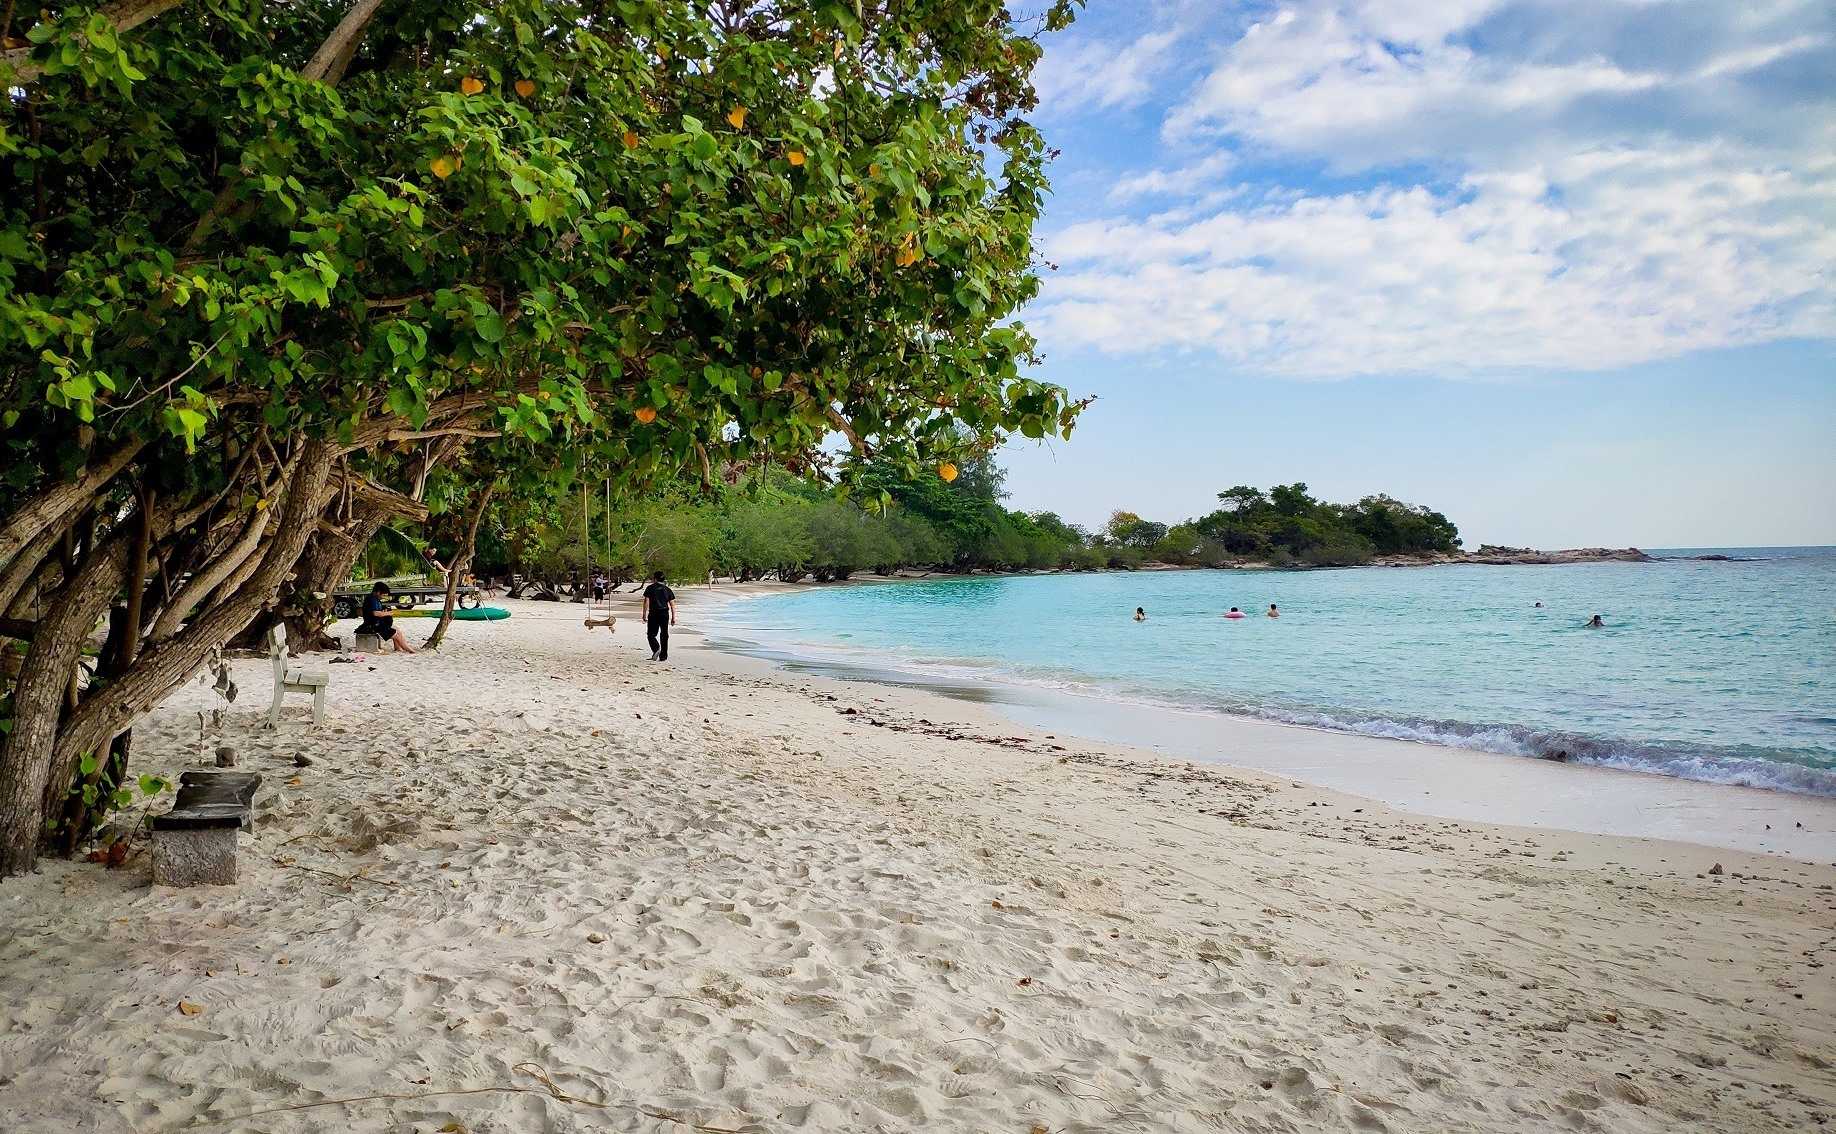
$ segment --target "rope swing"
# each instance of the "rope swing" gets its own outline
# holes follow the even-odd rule
[[[615,632],[616,618],[612,612],[611,586],[609,576],[602,595],[595,595],[591,578],[593,571],[591,561],[593,550],[590,534],[588,483],[582,478],[582,527],[583,549],[587,575],[587,614],[583,624],[588,630],[604,626],[609,632]],[[609,566],[611,555],[610,508],[610,478],[605,481],[606,499],[606,556]]]

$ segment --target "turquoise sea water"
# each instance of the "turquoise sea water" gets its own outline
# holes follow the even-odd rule
[[[856,663],[907,677],[1042,686],[1093,697],[1166,705],[1507,753],[1823,795],[1836,795],[1836,548],[1660,550],[1659,557],[1725,553],[1738,561],[1663,560],[1657,563],[1282,571],[1192,571],[947,579],[818,588],[748,600],[724,608],[720,632],[729,642],[783,656]],[[1219,617],[1234,604],[1250,615],[1239,622]],[[1583,628],[1594,612],[1604,616],[1606,629]],[[1130,620],[1136,606],[1146,607],[1148,622]],[[1263,616],[1272,601],[1283,617]]]

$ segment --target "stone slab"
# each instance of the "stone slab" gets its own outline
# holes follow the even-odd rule
[[[238,826],[186,829],[156,829],[153,834],[153,880],[156,885],[185,887],[208,884],[231,885],[237,881],[236,857]]]

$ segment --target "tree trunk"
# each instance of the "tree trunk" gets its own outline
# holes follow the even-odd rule
[[[238,644],[265,651],[265,636],[276,622],[284,621],[288,628],[289,649],[296,652],[338,648],[338,643],[324,633],[334,609],[333,591],[347,582],[354,564],[383,525],[398,516],[425,521],[428,511],[417,495],[404,494],[361,477],[346,480],[349,490],[347,510],[316,522],[286,601],[268,616],[256,618],[238,637]],[[454,439],[444,437],[428,450],[422,472],[452,456],[457,448],[440,443]]]
[[[30,585],[83,514],[80,510],[72,509],[38,533],[13,558],[0,573],[0,611],[8,611],[14,604],[15,599],[30,593]]]
[[[110,609],[110,634],[99,657],[98,675],[111,680],[131,667],[140,650],[147,577],[154,533],[156,490],[144,486],[140,494],[140,515],[129,557],[125,603]],[[83,792],[72,799],[65,813],[64,854],[74,853],[80,841],[93,831],[109,808],[98,805],[110,795],[125,773],[132,740],[131,729],[111,738],[108,759],[98,758],[93,769],[84,777]],[[55,794],[61,786],[54,782],[46,784],[53,798],[48,800],[47,813],[54,813]]]
[[[285,504],[273,537],[257,567],[236,591],[209,605],[173,637],[148,649],[130,670],[85,701],[56,736],[50,775],[67,778],[84,751],[92,751],[199,668],[212,651],[221,647],[246,626],[271,599],[296,566],[325,501],[325,489],[336,451],[328,443],[310,440],[288,478]]]
[[[140,496],[140,520],[129,557],[124,628],[116,653],[108,662],[112,672],[124,672],[133,662],[139,651],[147,577],[154,532],[153,510],[157,497],[156,490],[143,484]]]
[[[13,512],[0,530],[0,562],[9,562],[46,528],[55,526],[70,513],[81,510],[91,503],[104,486],[132,460],[144,445],[144,441],[134,440],[123,444],[100,461],[89,464],[76,479],[51,486]]]
[[[119,530],[85,562],[39,621],[13,691],[13,727],[0,748],[0,878],[32,871],[45,816],[44,801],[65,694],[86,636],[117,593],[127,568],[128,534]]]
[[[264,637],[278,620],[286,623],[290,651],[301,653],[338,647],[324,632],[333,615],[333,592],[348,581],[351,570],[366,546],[393,513],[385,503],[358,499],[353,507],[354,521],[341,533],[318,527],[301,559],[295,578],[291,603],[272,617],[258,617],[237,639],[252,648],[265,648]]]
[[[223,553],[197,569],[159,614],[154,623],[149,638],[154,642],[162,641],[177,632],[184,620],[210,592],[254,557],[269,522],[269,510],[252,512],[234,543]]]
[[[456,551],[449,566],[443,613],[423,649],[434,649],[440,645],[453,618],[458,587],[474,553],[477,535],[485,512],[496,485],[492,484],[486,486],[474,502],[470,514],[465,523],[463,543]]]

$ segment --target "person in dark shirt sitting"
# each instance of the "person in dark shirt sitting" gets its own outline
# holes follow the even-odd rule
[[[385,600],[392,593],[387,583],[378,581],[373,587],[371,593],[364,599],[362,620],[358,629],[360,633],[372,633],[382,640],[390,641],[396,650],[410,654],[417,652],[408,644],[403,632],[395,628],[393,617],[384,613],[388,606]]]

